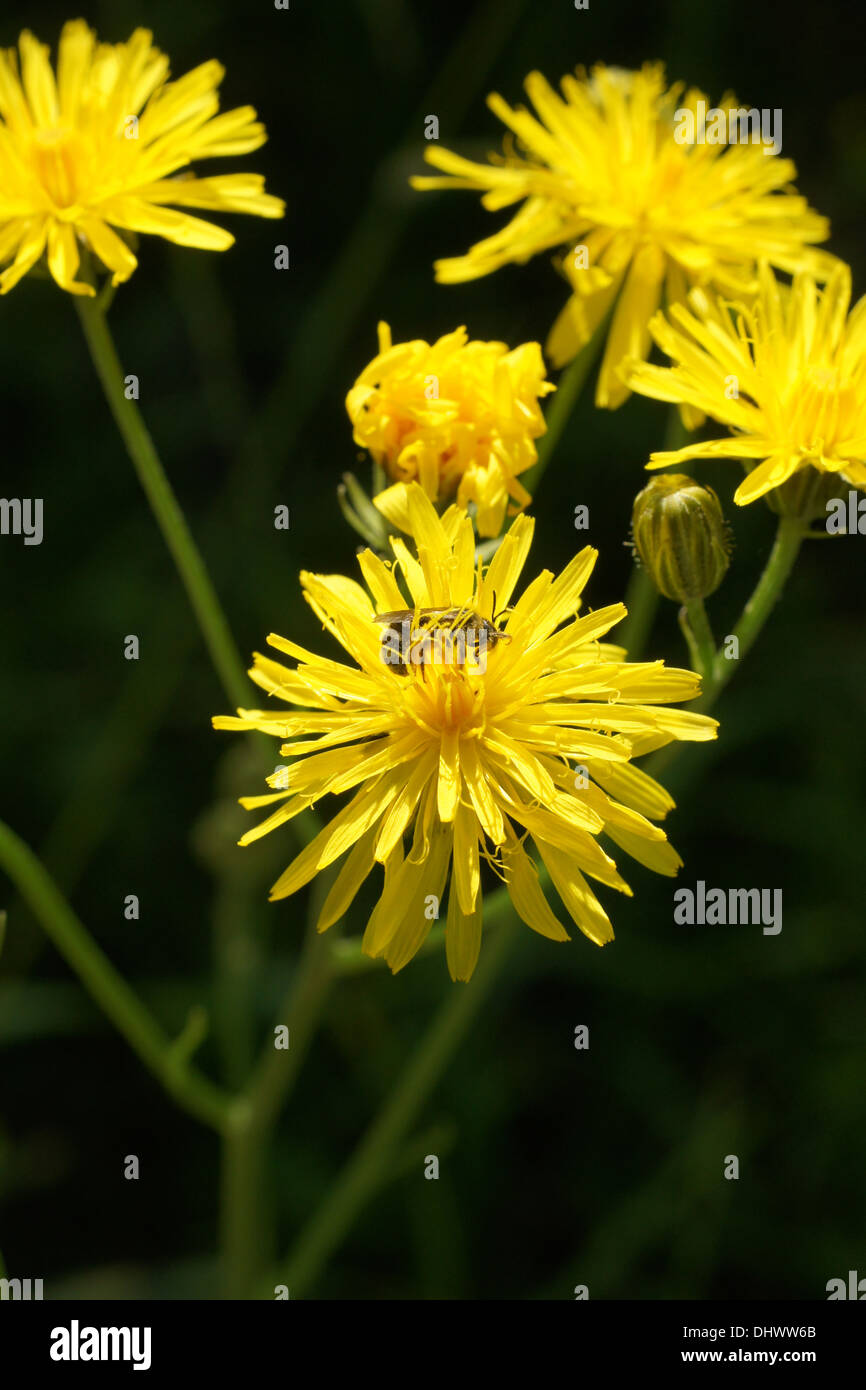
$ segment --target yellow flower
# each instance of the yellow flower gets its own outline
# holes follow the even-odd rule
[[[621,649],[599,640],[626,614],[621,603],[576,617],[597,553],[587,546],[556,577],[544,570],[512,601],[533,535],[533,520],[523,514],[511,526],[487,569],[476,568],[473,527],[466,513],[454,505],[440,518],[418,483],[406,488],[405,504],[418,552],[415,559],[402,539],[392,538],[395,568],[367,549],[358,556],[365,587],[343,576],[301,575],[306,599],[352,664],[316,656],[278,635],[267,641],[298,663],[291,669],[259,654],[250,675],[261,688],[296,708],[295,712],[247,711],[213,720],[217,729],[254,729],[286,739],[280,757],[298,759],[268,780],[281,791],[242,800],[247,809],[283,803],[239,842],[247,845],[327,796],[350,793],[349,800],[273,884],[272,901],[294,893],[330,864],[346,856],[318,919],[320,932],[342,917],[373,868],[383,865],[384,887],[366,926],[362,949],[398,970],[417,953],[431,925],[431,902],[440,902],[450,873],[445,931],[447,960],[453,979],[469,979],[479,955],[482,925],[482,861],[503,879],[516,912],[532,929],[556,941],[569,939],[545,895],[524,841],[530,836],[569,917],[599,946],[612,939],[613,930],[586,877],[628,894],[630,890],[596,837],[602,833],[639,862],[663,874],[673,874],[682,862],[655,821],[674,805],[668,793],[630,760],[675,739],[714,739],[716,721],[700,714],[667,708],[663,702],[690,700],[699,692],[698,676],[657,662],[628,664]],[[382,660],[383,625],[374,618],[413,606],[475,613],[474,629],[510,608],[486,651],[468,642],[463,662],[453,649],[402,668]],[[460,622],[453,613],[439,620],[453,635]],[[415,613],[409,625],[419,632],[432,620]]]
[[[241,155],[260,147],[267,137],[251,106],[217,115],[223,68],[215,61],[205,63],[175,82],[168,82],[168,58],[152,45],[150,32],[138,28],[126,44],[100,44],[84,20],[67,22],[60,38],[56,77],[49,60],[49,49],[26,30],[20,37],[20,76],[15,49],[0,52],[0,264],[12,262],[0,277],[0,293],[7,293],[45,254],[51,275],[62,289],[85,296],[95,293],[91,286],[77,279],[81,246],[88,247],[112,274],[115,285],[128,279],[138,264],[129,244],[113,230],[156,234],[181,245],[222,251],[234,243],[231,234],[209,222],[174,209],[184,207],[281,217],[284,203],[265,193],[262,176],[246,173],[201,178],[191,173],[190,164],[213,157]]]
[[[478,534],[491,538],[500,533],[510,498],[521,509],[532,500],[516,477],[538,460],[534,441],[547,430],[538,399],[556,388],[544,379],[545,369],[538,343],[526,343],[510,351],[504,343],[469,341],[464,326],[430,344],[422,340],[393,345],[389,325],[378,324],[379,352],[361,374],[345,400],[356,443],[369,450],[374,460],[397,482],[418,481],[431,501],[447,500],[456,495],[460,507],[475,503]],[[403,492],[392,486],[373,500],[389,521],[405,530],[408,521],[400,505]]]
[[[688,404],[734,431],[733,436],[692,444],[673,452],[653,453],[650,466],[661,467],[695,458],[718,457],[761,461],[738,487],[733,499],[742,506],[777,488],[801,470],[811,468],[824,475],[839,474],[856,487],[866,487],[866,298],[861,299],[846,319],[851,293],[851,271],[841,262],[822,291],[808,275],[796,276],[791,287],[779,284],[769,268],[761,267],[759,295],[747,305],[730,304],[696,289],[688,304],[671,309],[672,324],[659,313],[651,324],[653,338],[676,365],[665,368],[638,362],[626,367],[627,378],[635,390],[661,400]]]
[[[680,143],[676,111],[689,111],[699,122],[701,93],[678,84],[666,90],[662,64],[647,64],[637,73],[601,66],[562,78],[561,98],[539,72],[530,73],[524,85],[539,118],[522,107],[513,109],[496,93],[487,102],[517,140],[517,151],[508,137],[504,156],[480,165],[432,145],[425,152],[426,159],[449,176],[413,178],[415,188],[455,187],[484,190],[483,205],[490,211],[521,203],[509,224],[461,257],[436,262],[437,279],[452,283],[483,276],[510,262],[522,263],[546,248],[566,247],[561,266],[574,292],[553,328],[544,351],[557,368],[574,357],[615,305],[595,395],[597,405],[616,408],[629,394],[616,369],[625,356],[644,358],[649,348],[648,322],[664,296],[668,304],[682,302],[690,286],[708,284],[740,295],[754,289],[755,263],[762,258],[790,272],[805,268],[824,279],[834,259],[807,246],[829,236],[829,224],[788,187],[796,175],[795,165],[759,144]],[[726,112],[736,108],[730,96],[718,108]]]

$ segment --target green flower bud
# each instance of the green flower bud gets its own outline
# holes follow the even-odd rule
[[[383,515],[377,511],[370,498],[354,474],[347,472],[343,474],[343,480],[337,489],[338,502],[344,517],[365,542],[375,550],[387,553],[389,530],[388,525]]]
[[[635,498],[632,520],[632,533],[635,550],[656,588],[666,597],[682,603],[707,597],[718,588],[728,568],[731,545],[729,531],[716,493],[683,474],[666,474],[654,478]]]

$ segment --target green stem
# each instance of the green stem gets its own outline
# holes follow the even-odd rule
[[[621,628],[615,631],[613,639],[617,644],[625,647],[629,661],[639,661],[650,636],[658,607],[660,595],[643,566],[635,564],[630,576],[624,600],[628,615]]]
[[[533,496],[568,422],[585,383],[599,354],[605,338],[610,316],[608,312],[596,329],[592,336],[562,373],[546,419],[547,428],[539,443],[537,461],[519,480]]]
[[[251,1127],[263,1131],[269,1128],[276,1119],[305,1059],[322,1007],[335,979],[330,944],[325,934],[316,932],[314,922],[308,930],[307,940],[295,977],[277,1016],[277,1022],[289,1026],[289,1049],[280,1051],[273,1046],[273,1033],[267,1041],[258,1064],[244,1092],[244,1100],[249,1107]]]
[[[31,850],[4,822],[0,821],[0,864],[17,887],[61,955],[77,975],[88,992],[162,1086],[188,1112],[220,1133],[228,1132],[231,1120],[230,1097],[190,1065],[188,1058],[166,1034],[112,965],[71,909]]]
[[[216,882],[212,908],[214,973],[213,994],[216,1042],[221,1061],[220,1074],[223,1082],[234,1094],[239,1091],[251,1067],[254,1055],[254,1036],[253,1021],[258,974],[261,963],[258,945],[251,930],[251,921],[255,919],[249,901],[251,886],[249,879],[239,874],[220,875]]]
[[[264,1148],[261,1134],[250,1125],[249,1107],[238,1101],[233,1112],[233,1123],[223,1141],[220,1195],[220,1230],[222,1296],[228,1299],[247,1298],[261,1265],[267,1231],[264,1216]]]
[[[136,404],[125,396],[124,375],[102,306],[97,299],[75,296],[75,303],[92,359],[110,409],[185,587],[215,669],[231,702],[236,706],[244,704],[248,697],[248,683],[226,619],[202,559]]]
[[[471,982],[466,986],[454,987],[407,1065],[400,1080],[331,1189],[325,1201],[305,1227],[275,1282],[287,1285],[291,1297],[301,1294],[312,1284],[353,1223],[361,1209],[392,1172],[394,1150],[398,1148],[455,1051],[461,1043],[504,966],[517,937],[518,923],[506,893],[497,894],[494,910],[485,912],[486,928],[493,918],[504,918],[482,952],[481,961]]]
[[[733,634],[737,638],[737,660],[725,658],[724,645],[715,655],[711,669],[711,678],[705,690],[703,706],[708,708],[731,678],[740,661],[752,647],[780,596],[797,558],[806,533],[806,523],[795,517],[782,516],[779,522],[776,538],[766,566],[755,589],[745,606]]]
[[[702,598],[686,602],[679,612],[679,622],[688,646],[693,669],[705,680],[711,676],[716,652],[715,641]]]
[[[798,518],[783,516],[780,520],[774,545],[765,568],[731,635],[737,638],[737,659],[724,656],[728,638],[709,661],[710,647],[705,659],[709,660],[701,697],[694,707],[703,712],[709,710],[738,668],[741,660],[753,645],[781,594],[806,535],[806,524]],[[668,769],[683,745],[672,743],[654,753],[643,766],[650,775],[657,776]]]
[[[319,880],[311,896],[304,949],[289,990],[276,1015],[276,1023],[289,1028],[289,1048],[276,1049],[273,1030],[268,1034],[259,1060],[235,1106],[234,1125],[223,1147],[221,1229],[223,1289],[226,1298],[243,1300],[252,1296],[261,1270],[272,1263],[273,1253],[269,1246],[273,1224],[267,1216],[269,1178],[267,1160],[269,1140],[282,1107],[302,1067],[325,1002],[335,979],[331,942],[314,927],[326,892],[327,877]]]

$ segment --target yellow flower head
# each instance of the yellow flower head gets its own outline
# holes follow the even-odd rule
[[[678,84],[666,90],[662,64],[647,64],[637,73],[597,66],[588,77],[583,69],[562,79],[560,96],[537,71],[529,74],[524,85],[538,117],[522,107],[512,108],[496,93],[487,98],[489,106],[511,132],[503,156],[480,165],[432,145],[424,157],[449,176],[413,178],[416,188],[454,187],[484,190],[483,205],[491,211],[522,204],[505,228],[474,246],[465,256],[436,262],[437,279],[452,283],[472,279],[552,247],[566,247],[561,264],[574,292],[555,324],[544,350],[555,367],[572,359],[615,305],[595,396],[598,406],[618,407],[629,393],[615,369],[625,356],[644,358],[649,348],[648,323],[664,295],[668,303],[681,302],[692,284],[711,284],[734,293],[753,291],[756,262],[761,258],[788,271],[807,269],[824,279],[834,258],[809,248],[829,235],[828,223],[790,189],[796,166],[759,143],[710,144],[701,121],[703,94]],[[675,117],[685,110],[696,124],[693,144],[679,138],[688,128]],[[735,102],[729,96],[720,104],[730,133]],[[745,128],[737,117],[736,134]]]
[[[533,533],[533,520],[523,514],[512,524],[486,571],[476,566],[473,529],[467,514],[453,505],[440,518],[419,484],[412,483],[404,499],[418,554],[393,537],[394,569],[368,549],[358,556],[365,587],[343,576],[301,575],[306,600],[349,656],[350,664],[317,656],[273,634],[268,643],[297,662],[291,669],[258,654],[250,676],[259,686],[296,710],[246,711],[213,720],[217,729],[254,729],[285,739],[280,757],[298,759],[269,780],[284,789],[241,801],[248,809],[282,803],[239,843],[248,844],[329,795],[349,794],[349,800],[286,869],[271,890],[272,901],[294,893],[328,865],[346,856],[321,912],[319,931],[340,919],[375,866],[384,868],[384,887],[366,926],[362,948],[398,970],[415,955],[430,929],[429,898],[441,899],[450,876],[445,932],[451,977],[469,979],[479,954],[482,924],[482,860],[503,879],[517,915],[538,933],[561,942],[569,936],[548,902],[525,842],[529,836],[569,917],[599,946],[613,938],[611,925],[586,878],[631,893],[597,838],[602,833],[645,866],[673,875],[681,861],[655,821],[674,805],[666,791],[630,760],[675,739],[714,739],[717,723],[704,715],[667,708],[665,702],[691,700],[699,691],[698,676],[657,662],[628,664],[623,650],[599,640],[626,614],[621,602],[577,617],[597,553],[588,546],[557,577],[544,570],[514,599]],[[436,617],[417,610],[440,609],[439,623],[451,633],[471,626],[478,638],[485,620],[496,633],[480,661],[480,639],[466,660],[442,643],[442,661],[433,650],[403,667],[383,661],[381,615],[406,610],[411,630],[430,636]]]
[[[761,461],[737,488],[733,498],[741,506],[782,485],[798,471],[811,467],[821,474],[840,474],[857,488],[866,486],[866,297],[861,299],[847,318],[852,283],[848,267],[841,262],[822,291],[808,275],[795,276],[792,286],[780,285],[768,267],[761,268],[759,295],[746,305],[728,303],[695,289],[687,306],[673,307],[670,323],[659,313],[651,324],[654,339],[675,365],[667,368],[636,362],[624,369],[634,390],[662,400],[687,404],[733,430],[733,437],[692,444],[673,452],[653,453],[650,466],[660,467],[704,456]]]
[[[469,341],[464,326],[430,344],[422,340],[393,345],[388,324],[378,325],[379,353],[362,372],[345,400],[355,438],[397,483],[417,480],[433,502],[456,497],[460,507],[475,503],[478,533],[489,538],[500,534],[510,498],[521,508],[532,500],[516,478],[538,459],[534,441],[547,429],[538,399],[556,388],[546,380],[540,345],[528,342],[510,351],[504,343]],[[392,487],[373,500],[390,522],[406,530],[406,516],[399,503],[404,493]]]
[[[284,203],[265,193],[262,176],[247,173],[201,178],[191,172],[191,163],[215,157],[241,155],[261,147],[267,137],[251,106],[217,115],[223,69],[216,61],[206,62],[177,81],[168,82],[168,58],[152,45],[150,32],[138,28],[126,44],[101,44],[83,20],[67,22],[60,38],[56,75],[49,60],[49,49],[26,30],[20,37],[20,74],[16,50],[0,51],[0,264],[11,262],[0,277],[0,293],[8,292],[46,253],[50,274],[61,288],[76,294],[93,295],[92,287],[76,278],[83,245],[112,273],[114,285],[128,279],[138,264],[129,244],[112,229],[155,234],[184,246],[223,251],[233,243],[233,235],[209,222],[174,209],[185,207],[280,217]]]

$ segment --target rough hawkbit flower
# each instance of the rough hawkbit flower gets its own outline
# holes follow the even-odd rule
[[[277,635],[267,641],[297,663],[290,668],[257,654],[250,676],[262,689],[296,709],[245,710],[213,721],[218,729],[257,730],[285,740],[279,756],[295,760],[268,780],[283,790],[243,799],[244,807],[277,807],[239,842],[247,845],[326,797],[349,798],[272,886],[272,901],[295,893],[329,865],[344,859],[317,921],[321,932],[344,915],[367,877],[381,865],[384,883],[363,935],[363,950],[398,970],[417,954],[449,883],[445,928],[446,953],[452,979],[469,979],[479,956],[482,927],[482,871],[485,861],[503,881],[517,915],[534,930],[558,942],[569,938],[538,878],[540,860],[566,913],[590,939],[601,946],[613,938],[611,923],[588,880],[631,893],[599,835],[658,873],[674,874],[682,862],[656,822],[674,805],[668,793],[632,760],[673,740],[708,740],[717,736],[715,720],[667,706],[697,696],[700,679],[690,671],[666,668],[662,662],[627,663],[623,649],[601,640],[626,612],[621,602],[577,616],[598,553],[587,546],[556,576],[544,570],[514,598],[533,535],[533,519],[521,514],[509,528],[487,569],[476,563],[473,527],[467,514],[453,505],[440,517],[420,486],[412,483],[405,500],[418,558],[401,538],[392,538],[394,567],[366,549],[358,558],[365,586],[342,576],[301,575],[305,598],[349,660],[322,658]],[[444,647],[394,664],[384,649],[382,616],[392,625],[404,617],[429,637],[434,609],[451,633],[473,630],[465,661]]]
[[[62,290],[92,296],[92,286],[76,278],[84,246],[111,272],[115,286],[129,278],[138,263],[127,240],[115,231],[156,234],[179,245],[222,251],[234,243],[232,234],[177,207],[281,217],[285,204],[264,192],[262,176],[246,173],[199,177],[190,166],[214,157],[242,155],[261,147],[267,136],[252,107],[241,107],[219,115],[218,87],[225,72],[217,61],[206,62],[176,81],[168,82],[168,58],[152,45],[151,33],[138,28],[125,44],[102,44],[83,20],[67,22],[62,31],[55,75],[47,47],[26,31],[19,36],[20,70],[15,49],[0,52],[0,264],[11,262],[0,276],[0,293],[6,293],[45,255],[51,275]]]
[[[432,145],[424,157],[448,176],[413,178],[415,188],[448,187],[483,190],[482,204],[490,211],[521,204],[507,225],[460,257],[436,262],[437,279],[452,284],[483,276],[510,262],[523,263],[539,252],[562,247],[561,269],[574,291],[552,330],[544,351],[555,368],[572,359],[613,309],[596,395],[597,405],[615,409],[629,394],[616,369],[624,357],[645,358],[649,349],[648,322],[661,302],[680,303],[690,286],[707,284],[740,295],[755,289],[755,265],[761,257],[789,272],[805,269],[824,279],[835,259],[808,246],[828,237],[830,225],[790,189],[796,166],[759,143],[710,144],[699,119],[703,94],[678,84],[666,90],[663,65],[647,63],[638,73],[600,66],[563,77],[561,97],[537,71],[529,74],[524,85],[538,116],[492,93],[487,104],[510,131],[503,156],[491,156],[489,164],[476,163]],[[681,142],[676,113],[689,112],[700,138]],[[727,112],[736,109],[729,96],[718,109]]]
[[[760,294],[746,305],[730,303],[697,290],[691,293],[688,305],[671,309],[671,323],[659,313],[651,324],[653,338],[674,364],[670,368],[634,362],[624,369],[634,390],[664,401],[686,403],[731,429],[732,436],[688,445],[676,451],[653,453],[649,467],[660,467],[706,456],[761,461],[738,486],[733,499],[742,506],[781,486],[805,469],[817,483],[838,474],[855,487],[866,488],[866,296],[847,314],[851,292],[850,269],[841,261],[823,290],[807,275],[795,276],[792,286],[781,285],[766,265],[760,272]]]
[[[378,324],[379,353],[362,372],[345,400],[355,439],[397,484],[416,480],[433,502],[455,498],[462,508],[475,504],[478,533],[485,537],[499,536],[510,501],[512,513],[532,500],[516,477],[537,461],[535,442],[547,429],[538,400],[556,388],[545,380],[545,368],[539,344],[525,343],[510,351],[505,343],[469,341],[464,326],[430,344],[422,340],[393,344],[388,323]],[[373,500],[390,522],[406,530],[406,518],[399,507],[403,492],[391,486]]]

